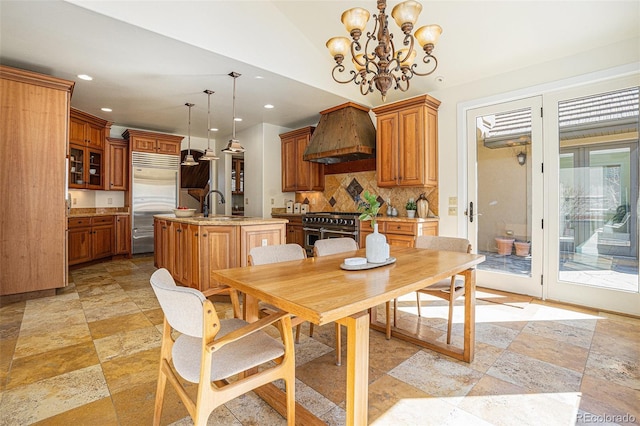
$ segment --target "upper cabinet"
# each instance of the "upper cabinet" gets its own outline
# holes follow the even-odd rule
[[[173,135],[128,129],[122,135],[124,138],[129,140],[129,146],[132,151],[155,153],[160,154],[177,155],[181,155],[181,143],[184,137]]]
[[[106,164],[105,168],[107,173],[104,190],[115,190],[124,191],[128,190],[128,144],[126,140],[114,138],[107,138],[105,151],[106,157]]]
[[[428,95],[424,95],[399,102],[384,105],[373,109],[377,119],[377,143],[376,150],[377,156],[376,163],[378,187],[434,187],[438,185],[437,114],[440,101]]]
[[[71,108],[69,123],[69,188],[95,189],[99,190],[104,188],[105,169],[104,162],[104,151],[106,136],[110,132],[111,122],[75,109]]]
[[[107,121],[78,110],[71,108],[69,126],[69,143],[89,147],[95,149],[104,149],[105,139],[110,130],[111,123]]]
[[[311,126],[303,128],[279,135],[281,139],[282,177],[282,192],[307,191],[320,191],[324,190],[324,165],[320,163],[304,161],[303,156],[315,128]]]

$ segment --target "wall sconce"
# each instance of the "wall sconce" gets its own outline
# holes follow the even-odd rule
[[[526,164],[526,158],[527,157],[526,152],[522,151],[516,155],[516,157],[518,162],[521,166]]]

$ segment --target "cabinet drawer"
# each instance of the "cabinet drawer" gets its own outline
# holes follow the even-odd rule
[[[411,235],[415,235],[417,229],[415,223],[403,222],[384,222],[384,232],[389,233]]]
[[[105,224],[109,225],[114,223],[114,216],[99,216],[91,218],[92,222],[90,223],[93,225],[101,225]]]
[[[69,218],[68,221],[68,227],[71,228],[76,228],[87,227],[91,225],[91,218],[87,217],[82,217],[84,218]]]

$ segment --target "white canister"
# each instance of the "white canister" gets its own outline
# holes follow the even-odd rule
[[[289,214],[293,213],[293,201],[287,201],[286,206],[286,213],[290,213]]]
[[[294,203],[294,208],[293,213],[295,214],[299,214],[300,212],[301,203]]]
[[[309,209],[309,204],[303,203],[300,207],[300,212],[301,214],[305,214],[308,213]]]

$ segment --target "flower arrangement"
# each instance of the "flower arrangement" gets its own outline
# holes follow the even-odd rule
[[[372,227],[374,227],[376,222],[376,217],[378,213],[380,208],[380,204],[375,194],[372,194],[365,190],[363,194],[364,202],[362,199],[358,206],[358,211],[361,213],[358,220],[364,221],[371,220]]]
[[[406,210],[417,210],[417,205],[413,198],[410,198],[406,204]]]

